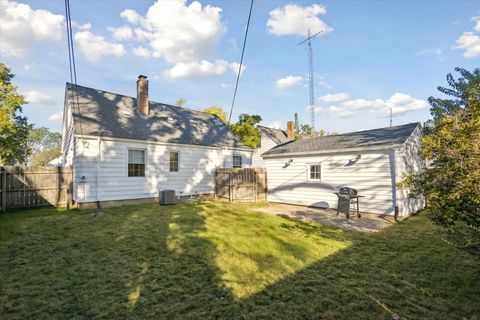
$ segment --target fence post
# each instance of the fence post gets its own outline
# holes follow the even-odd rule
[[[7,212],[7,205],[6,201],[7,197],[7,189],[6,191],[7,183],[7,178],[6,180],[7,175],[6,170],[3,168],[1,168],[2,180],[1,190],[2,190],[1,196],[2,198],[2,212],[5,213]]]

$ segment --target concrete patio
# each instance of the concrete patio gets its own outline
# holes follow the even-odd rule
[[[337,215],[335,209],[323,209],[296,205],[282,204],[277,204],[271,206],[254,209],[256,211],[292,218],[319,222],[320,223],[357,231],[364,232],[377,232],[394,223],[393,217],[380,215],[371,213],[361,212],[361,218],[357,218],[356,214],[351,214],[348,220],[344,214]]]

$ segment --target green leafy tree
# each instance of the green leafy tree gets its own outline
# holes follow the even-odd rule
[[[203,109],[204,112],[217,116],[222,122],[226,123],[226,112],[220,107],[214,106],[213,106]]]
[[[462,76],[456,81],[450,73],[446,78],[451,89],[439,87],[439,91],[454,98],[450,99],[429,98],[433,120],[429,122],[427,133],[423,140],[421,155],[427,162],[431,164],[427,170],[421,173],[405,177],[399,186],[411,189],[411,193],[421,193],[427,196],[429,206],[428,213],[433,221],[462,234],[461,238],[465,245],[474,246],[480,248],[480,81],[480,69],[476,69],[472,73],[460,68],[455,69]]]
[[[241,114],[239,117],[239,121],[235,124],[230,125],[231,131],[235,134],[247,145],[253,148],[257,147],[260,143],[260,130],[255,126],[262,121],[261,116],[255,115]]]
[[[17,87],[12,84],[11,80],[14,76],[11,71],[4,63],[0,63],[0,163],[5,164],[13,164],[17,162],[23,163],[28,154],[27,139],[32,126],[28,124],[26,117],[19,115],[23,112],[21,106],[26,103],[22,95],[17,92]]]
[[[30,133],[28,141],[28,145],[31,151],[31,155],[29,160],[29,164],[36,166],[42,166],[46,165],[51,161],[60,156],[61,152],[61,142],[62,138],[60,133],[56,132],[51,132],[48,128],[42,127],[33,129]]]
[[[180,107],[184,107],[186,103],[186,100],[185,99],[180,97],[175,103],[175,106]]]

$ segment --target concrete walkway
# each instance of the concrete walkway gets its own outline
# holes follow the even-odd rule
[[[330,225],[352,230],[364,232],[377,232],[393,223],[393,217],[379,215],[371,213],[367,213],[361,212],[361,218],[359,218],[355,215],[351,214],[349,219],[343,214],[336,215],[336,210],[330,209],[323,209],[296,205],[282,204],[277,204],[271,206],[254,209],[255,211],[287,217],[291,218],[314,221],[324,224]]]

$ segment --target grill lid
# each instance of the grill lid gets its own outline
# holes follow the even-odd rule
[[[352,196],[357,196],[358,192],[356,189],[348,187],[341,187],[339,190],[339,194],[342,194]]]

